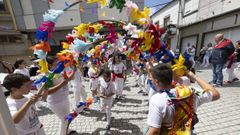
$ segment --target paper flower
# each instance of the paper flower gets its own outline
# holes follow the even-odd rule
[[[89,3],[97,3],[98,2],[101,6],[102,7],[106,6],[107,4],[107,0],[86,0],[88,4]]]
[[[59,16],[64,13],[63,10],[58,10],[50,9],[46,12],[45,13],[43,16],[44,23],[46,21],[50,21],[56,23]]]
[[[37,33],[39,35],[40,34],[42,33],[38,33],[39,32],[47,32],[48,38],[51,38],[52,36],[52,32],[54,31],[55,23],[51,21],[44,21],[46,22],[42,22],[40,26],[39,25]]]
[[[38,41],[47,41],[48,39],[48,31],[44,31],[38,30],[37,31],[35,35]]]
[[[174,59],[175,64],[172,66],[172,70],[179,76],[183,76],[185,73],[187,69],[185,65],[184,64],[185,60],[181,54],[180,55],[179,57],[177,61],[177,59]]]
[[[51,51],[50,44],[47,42],[43,42],[39,43],[35,45],[32,47],[30,47],[34,50],[42,50],[46,52],[50,52]]]
[[[139,22],[140,21],[141,23],[140,19],[144,19],[145,17],[145,19],[149,18],[149,16],[150,10],[147,8],[145,6],[143,11],[139,11],[139,9],[134,8],[130,14],[130,22],[135,22],[133,21]]]
[[[122,11],[122,10],[125,4],[125,0],[110,0],[109,7],[110,8],[116,7],[117,10],[118,8],[121,13]]]
[[[39,65],[41,68],[40,69],[40,73],[45,73],[49,71],[48,68],[48,64],[46,60],[42,59],[38,61]]]
[[[70,46],[67,42],[63,42],[61,43],[64,50],[65,49],[69,49],[69,45]]]
[[[78,53],[80,53],[85,54],[88,50],[90,46],[85,43],[84,41],[77,39],[75,39],[72,44],[71,43],[70,49],[72,49]]]
[[[137,4],[136,4],[129,0],[127,0],[125,4],[125,5],[127,8],[127,13],[129,17],[131,13],[132,13],[133,9],[138,9],[138,8]]]
[[[46,59],[47,53],[45,51],[41,50],[34,50],[34,54],[38,57],[36,58],[42,59]]]
[[[81,24],[76,27],[73,28],[77,30],[77,33],[79,36],[85,34],[89,26],[89,24],[85,24],[83,23]]]
[[[185,98],[190,96],[192,92],[190,88],[186,86],[182,85],[178,86],[176,88],[176,98],[179,99]]]
[[[141,46],[141,50],[144,51],[148,51],[151,47],[154,40],[153,41],[154,37],[151,33],[145,32],[143,35],[144,38],[142,43],[144,44]]]

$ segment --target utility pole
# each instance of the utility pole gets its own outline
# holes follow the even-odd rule
[[[180,20],[182,16],[182,0],[179,0],[179,8],[178,6],[179,10],[178,8],[178,14],[177,27],[177,44],[176,48],[179,49],[180,49],[180,32],[179,27],[180,29],[179,25],[180,27]]]

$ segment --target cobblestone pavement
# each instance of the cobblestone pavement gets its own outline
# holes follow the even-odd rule
[[[148,107],[148,97],[136,93],[140,90],[136,87],[134,87],[135,83],[134,79],[135,78],[131,77],[126,81],[124,90],[125,100],[114,102],[114,105],[112,109],[112,118],[111,120],[112,126],[111,130],[106,132],[104,129],[107,123],[101,120],[104,115],[97,111],[98,107],[97,103],[91,106],[94,110],[85,111],[74,120],[70,126],[70,128],[75,130],[81,135],[101,135],[105,134],[118,135],[140,135],[143,128],[147,127],[146,122],[147,113]],[[202,105],[199,109],[197,113],[200,121],[195,127],[195,133],[201,135],[233,134],[240,135],[240,83],[239,81],[227,86],[218,89],[221,94],[221,99],[215,102],[210,103]],[[59,135],[60,126],[60,122],[58,118],[48,109],[45,103],[41,103],[39,114],[40,119],[44,126],[47,135]],[[201,69],[197,70],[197,74],[203,78],[207,81],[211,80],[212,73],[210,69]],[[71,108],[73,108],[74,102],[74,98],[72,93],[70,93],[69,98],[71,102]],[[86,90],[90,97],[88,86],[86,82]],[[237,76],[240,77],[240,71],[236,71],[238,72]]]

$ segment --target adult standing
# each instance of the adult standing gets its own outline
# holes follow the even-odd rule
[[[228,61],[229,57],[234,51],[234,49],[235,49],[231,40],[227,39],[224,38],[224,34],[220,34],[222,33],[215,35],[215,40],[216,44],[212,51],[210,58],[210,60],[213,66],[213,79],[211,83],[215,86],[217,87],[221,87],[223,84],[223,75],[222,71],[225,63]]]

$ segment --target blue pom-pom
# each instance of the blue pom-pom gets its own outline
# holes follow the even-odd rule
[[[38,41],[47,41],[48,39],[48,32],[46,31],[37,30],[36,34],[35,35]]]

